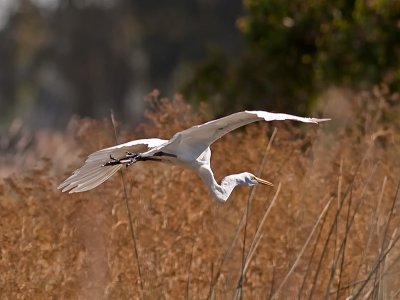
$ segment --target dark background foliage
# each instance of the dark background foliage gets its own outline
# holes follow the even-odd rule
[[[400,57],[400,1],[375,1],[309,0],[305,1],[297,0],[250,0],[243,1],[245,11],[243,17],[239,18],[237,24],[246,41],[246,47],[239,57],[225,61],[215,54],[197,68],[194,79],[186,85],[186,93],[195,99],[217,98],[222,104],[221,111],[240,109],[243,105],[253,108],[264,106],[272,109],[303,113],[311,109],[321,91],[333,85],[345,86],[354,89],[366,88],[376,84],[384,82],[394,89],[398,89],[400,81],[400,71],[399,67]]]
[[[135,124],[141,120],[146,105],[142,98],[155,87],[165,95],[182,92],[191,103],[208,102],[215,116],[242,109],[260,109],[304,113],[313,110],[321,92],[333,85],[354,89],[367,88],[382,81],[395,92],[399,87],[400,27],[400,1],[357,1],[299,0],[289,1],[273,0],[165,1],[161,2],[117,0],[88,1],[56,0],[4,1],[0,18],[0,100],[1,112],[0,127],[4,131],[16,117],[31,128],[64,127],[72,114],[95,117],[107,117],[112,108],[122,120]]]

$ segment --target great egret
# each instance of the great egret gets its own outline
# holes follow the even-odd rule
[[[71,193],[87,191],[96,187],[105,181],[125,165],[127,167],[139,161],[156,161],[165,162],[186,167],[198,174],[205,183],[214,199],[221,202],[225,202],[235,187],[239,185],[250,186],[260,183],[273,186],[270,182],[259,178],[248,172],[226,176],[219,185],[215,179],[210,164],[211,152],[210,145],[224,135],[233,130],[250,123],[261,120],[269,121],[278,120],[292,120],[309,123],[316,123],[329,120],[329,119],[306,118],[282,113],[272,113],[264,111],[243,111],[193,127],[177,133],[169,140],[154,138],[136,140],[97,151],[89,155],[84,165],[63,182],[58,188]]]

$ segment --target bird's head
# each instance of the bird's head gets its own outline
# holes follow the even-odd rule
[[[248,172],[243,172],[245,173],[241,173],[240,176],[243,181],[240,183],[243,185],[249,186],[253,186],[259,183],[262,184],[272,186],[274,185],[270,182],[263,179],[257,177],[253,174]]]

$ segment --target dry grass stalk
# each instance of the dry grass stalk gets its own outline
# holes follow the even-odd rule
[[[382,201],[384,194],[385,188],[387,181],[387,176],[385,176],[382,185],[381,192],[379,197],[379,201],[377,202],[376,207],[374,210],[374,216],[370,219],[370,223],[368,225],[368,236],[365,248],[362,252],[362,256],[358,267],[356,273],[355,271],[354,281],[357,281],[360,270],[363,265],[364,262],[369,250],[372,238],[373,230],[374,227],[377,226],[378,222],[378,217],[380,214],[380,210]]]
[[[136,260],[136,264],[139,277],[139,281],[142,297],[143,297],[144,288],[143,283],[143,279],[141,270],[140,261],[137,245],[136,233],[135,232],[132,214],[129,205],[127,192],[125,178],[123,169],[122,168],[119,172],[121,177],[121,180],[123,187],[125,204],[126,206],[128,216],[130,232],[132,237],[132,242],[133,250]],[[117,129],[117,127],[115,117],[113,111],[110,112],[111,120],[114,132],[114,135],[116,144],[119,144]]]
[[[333,199],[334,198],[330,198],[317,220],[313,228],[304,244],[297,257],[294,263],[291,267],[275,293],[272,297],[272,299],[278,299],[278,298],[280,294],[281,290],[286,283],[289,277],[290,277],[303,255],[305,250],[309,243],[316,229],[320,223],[321,219],[322,219],[329,208],[330,205]]]
[[[263,235],[261,232],[261,230],[268,216],[278,197],[279,193],[281,189],[281,184],[279,183],[275,194],[270,204],[266,210],[261,220],[258,225],[253,239],[250,246],[249,251],[244,261],[244,266],[241,270],[239,278],[237,285],[237,287],[242,287],[243,281],[247,271],[252,258],[261,240]],[[235,294],[234,299],[236,299],[241,296],[241,289],[237,288]]]
[[[245,216],[244,227],[243,239],[242,256],[242,263],[241,272],[237,286],[236,291],[236,295],[242,300],[242,291],[245,277],[246,253],[245,255],[246,249],[247,230],[248,218],[250,213],[251,205],[257,187],[255,185],[250,191],[244,216]],[[275,127],[274,130],[269,141],[265,151],[257,173],[257,177],[262,177],[262,172],[264,168],[266,162],[267,156],[271,148],[271,146],[275,138],[277,133],[277,129]],[[251,247],[249,251],[251,251]],[[280,191],[280,185],[279,188]]]

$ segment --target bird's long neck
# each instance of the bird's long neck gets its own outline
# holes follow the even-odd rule
[[[231,193],[236,186],[241,183],[237,180],[237,174],[227,176],[222,180],[221,185],[218,184],[211,169],[207,167],[202,166],[198,173],[208,188],[214,199],[220,202],[225,202],[229,197]]]

